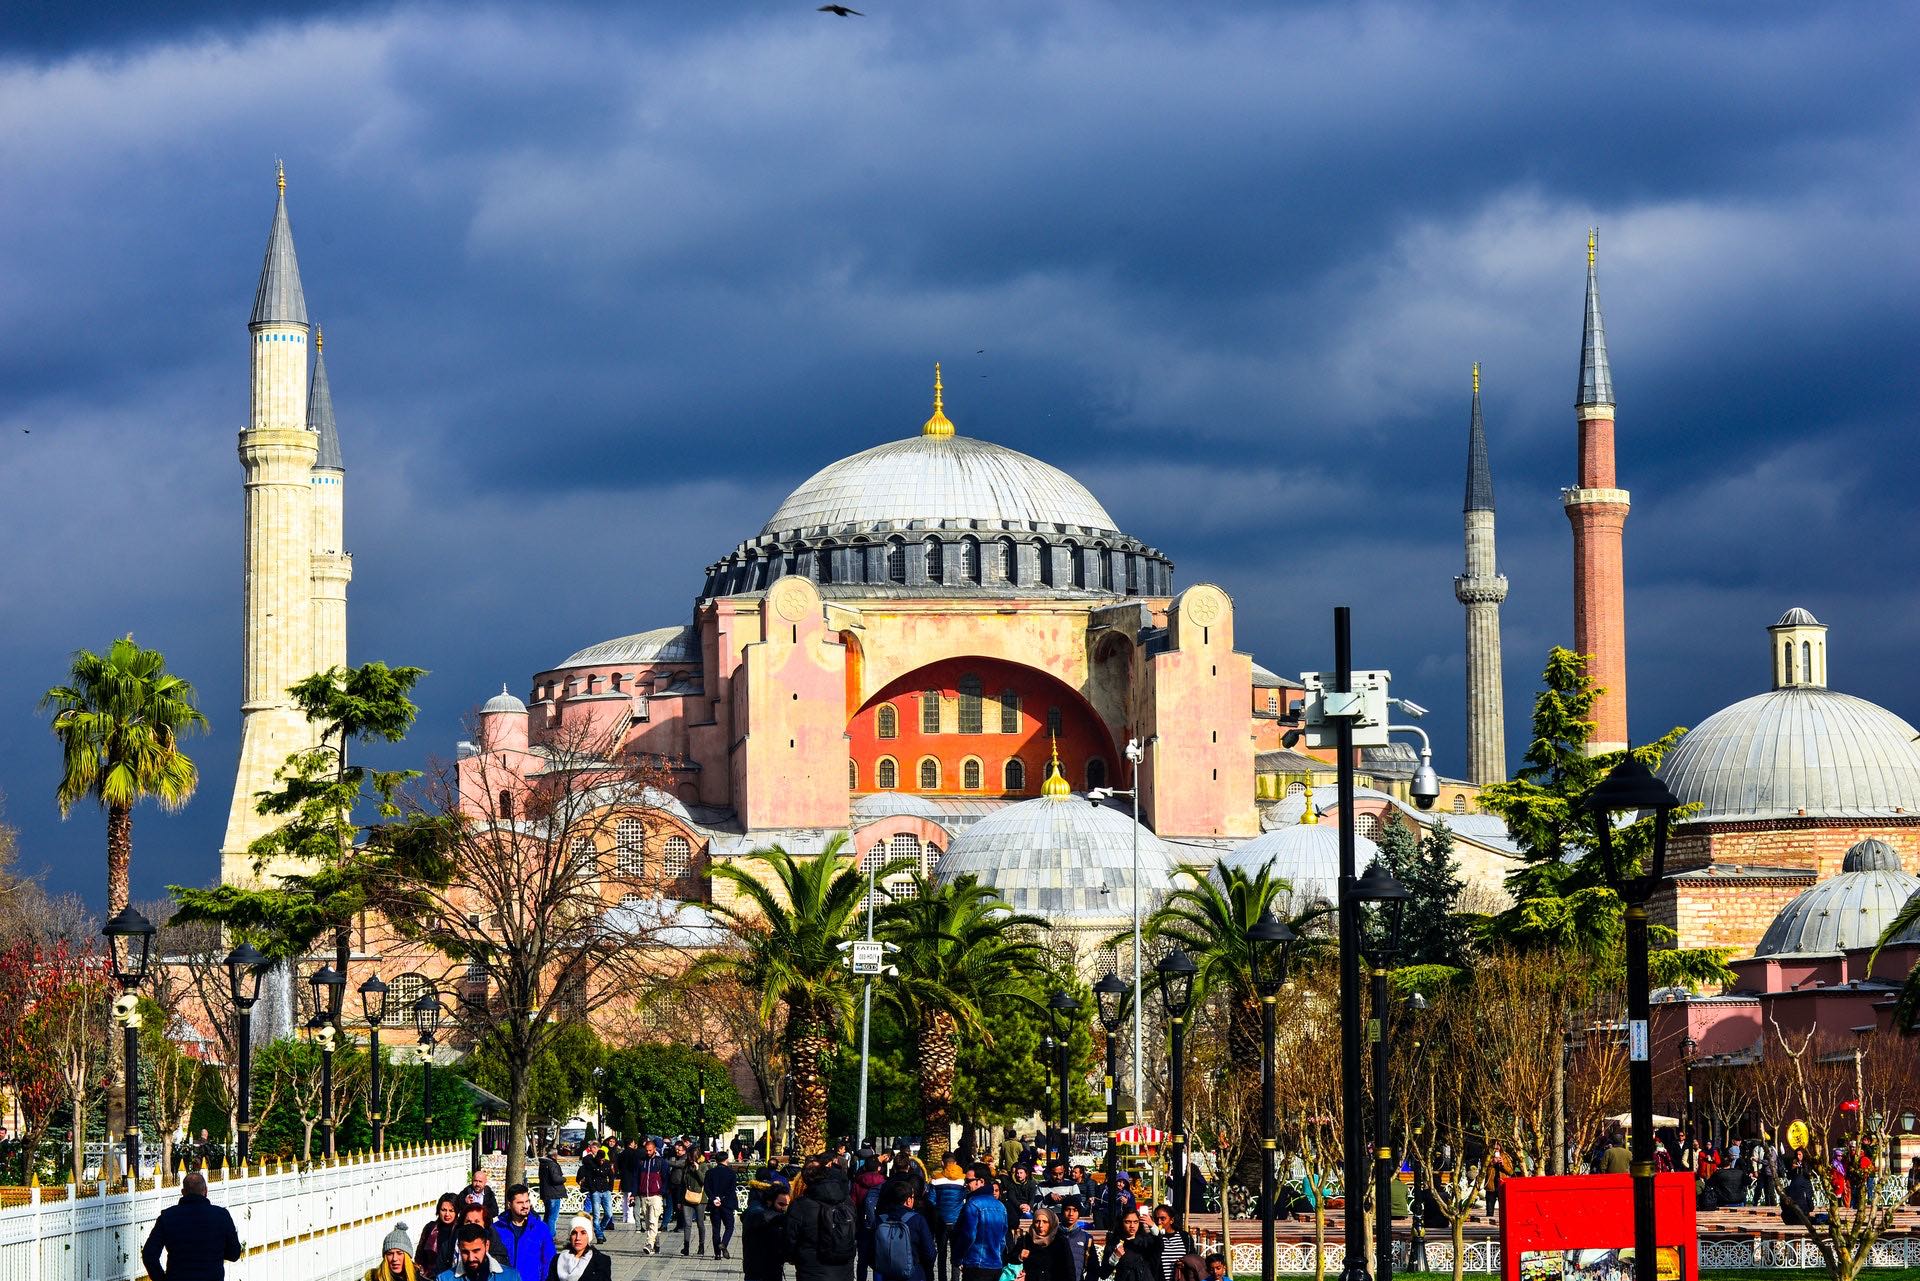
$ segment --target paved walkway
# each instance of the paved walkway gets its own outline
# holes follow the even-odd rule
[[[741,1281],[742,1274],[739,1259],[741,1241],[737,1222],[732,1247],[734,1259],[715,1260],[710,1240],[707,1254],[682,1257],[679,1252],[683,1239],[679,1231],[663,1232],[660,1237],[660,1254],[656,1256],[642,1253],[642,1233],[620,1221],[608,1236],[606,1248],[612,1260],[614,1281]]]

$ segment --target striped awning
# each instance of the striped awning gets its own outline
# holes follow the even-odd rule
[[[1114,1132],[1113,1138],[1116,1143],[1138,1146],[1150,1146],[1166,1143],[1169,1138],[1168,1133],[1146,1125],[1133,1125]]]

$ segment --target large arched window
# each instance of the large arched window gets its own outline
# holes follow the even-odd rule
[[[1103,590],[1111,591],[1113,587],[1113,572],[1112,557],[1108,549],[1104,547],[1096,547],[1093,551],[1099,562],[1098,573],[1099,586]]]
[[[944,564],[942,544],[938,539],[929,537],[924,544],[926,580],[931,583],[943,582]]]
[[[904,541],[897,539],[890,539],[887,545],[886,558],[888,580],[903,585],[906,581],[906,555]]]
[[[997,561],[996,569],[998,578],[1011,584],[1016,581],[1016,566],[1014,542],[1010,539],[1001,539],[995,544]]]
[[[982,682],[977,675],[964,675],[958,683],[958,731],[964,734],[978,734],[984,732],[982,701]]]
[[[941,732],[941,696],[939,690],[926,690],[921,697],[921,733],[926,734],[937,734]]]
[[[967,581],[977,583],[981,581],[981,568],[980,545],[977,539],[967,536],[960,543],[962,577]]]
[[[882,883],[887,897],[896,901],[913,897],[916,889],[914,877],[919,870],[922,853],[920,840],[912,833],[898,833],[891,838],[886,851],[889,861],[906,859],[911,860],[913,865],[909,870],[892,874]]]
[[[1002,691],[1000,698],[1000,732],[1004,734],[1017,734],[1020,729],[1020,695],[1011,689]]]
[[[881,739],[895,739],[898,734],[898,714],[896,708],[890,703],[880,705],[876,712],[876,736]]]
[[[664,843],[663,860],[663,872],[666,877],[671,879],[687,876],[691,870],[692,858],[692,849],[690,841],[684,836],[676,834],[668,837]]]
[[[893,790],[897,788],[897,764],[892,757],[883,757],[876,764],[876,787],[880,790]]]
[[[919,786],[921,790],[928,791],[938,790],[940,786],[940,764],[936,758],[926,757],[919,762],[918,769]]]
[[[1086,772],[1087,787],[1090,789],[1107,786],[1107,773],[1106,762],[1103,758],[1095,757],[1087,761]]]
[[[1047,730],[1050,735],[1056,736],[1061,732],[1062,724],[1062,713],[1059,707],[1055,706],[1049,708],[1047,714]]]
[[[1802,682],[1812,683],[1816,680],[1810,641],[1802,641]]]
[[[1355,830],[1359,836],[1369,840],[1377,840],[1379,833],[1379,817],[1369,813],[1357,815],[1355,822]]]
[[[1033,544],[1039,564],[1040,583],[1047,586],[1054,586],[1055,578],[1053,558],[1049,546],[1044,540],[1036,540]]]
[[[1007,760],[1003,768],[1003,780],[1004,790],[1010,793],[1024,792],[1026,788],[1026,773],[1024,764],[1018,757]]]
[[[828,544],[815,550],[815,576],[820,583],[827,584],[834,582],[833,557],[836,549],[832,544]]]
[[[858,766],[856,761],[849,759],[848,766],[848,786],[850,791],[858,790]]]
[[[929,842],[925,845],[922,854],[922,866],[925,877],[931,878],[935,875],[939,861],[942,855],[941,847],[937,843]]]
[[[1070,576],[1071,585],[1076,588],[1084,588],[1086,584],[1085,564],[1081,549],[1077,543],[1067,542],[1067,549],[1070,561]]]
[[[397,977],[390,983],[386,1008],[389,1020],[397,1018],[403,1027],[412,1022],[415,1005],[431,990],[429,983],[425,976],[416,972],[408,972]]]
[[[982,764],[979,759],[970,757],[962,762],[962,788],[966,790],[979,790],[982,786],[983,773]]]
[[[1791,641],[1785,641],[1783,645],[1783,684],[1794,684],[1794,660],[1793,645]]]
[[[631,879],[645,875],[645,828],[642,820],[635,817],[621,817],[616,824],[616,847],[615,870],[618,877]]]

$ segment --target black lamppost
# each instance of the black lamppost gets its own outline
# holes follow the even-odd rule
[[[1373,1017],[1368,1031],[1372,1044],[1374,1109],[1375,1281],[1390,1281],[1392,1270],[1392,1228],[1390,1190],[1394,1171],[1389,1116],[1390,1093],[1389,1084],[1390,1014],[1387,989],[1388,967],[1398,955],[1407,891],[1378,860],[1356,882],[1352,891],[1357,901],[1381,905],[1384,917],[1371,966],[1371,998]]]
[[[1130,988],[1110,969],[1093,987],[1099,1020],[1106,1035],[1105,1089],[1108,1139],[1105,1162],[1105,1192],[1109,1209],[1115,1204],[1118,1144],[1114,1137],[1120,1127],[1116,1080],[1117,1068],[1118,1036]],[[1108,1228],[1116,1225],[1109,1223],[1099,1225]]]
[[[260,980],[267,963],[264,957],[249,944],[243,942],[231,951],[225,961],[237,1021],[238,1083],[236,1109],[238,1130],[237,1149],[240,1165],[245,1168],[250,1156],[251,1110],[251,1011],[257,1000]]]
[[[1276,1281],[1275,1207],[1277,1196],[1277,1123],[1275,1094],[1277,1014],[1277,998],[1286,977],[1294,931],[1274,914],[1271,905],[1247,932],[1253,980],[1262,1002],[1263,1052],[1261,1066],[1262,1106],[1262,1171],[1261,1175],[1262,1281]]]
[[[705,1042],[695,1044],[695,1051],[700,1057],[697,1062],[697,1121],[700,1132],[701,1149],[706,1151],[709,1143],[708,1130],[705,1060],[711,1049]]]
[[[370,1118],[373,1147],[376,1153],[384,1150],[384,1120],[382,1112],[382,1098],[380,1030],[386,1018],[389,987],[375,975],[365,981],[359,988],[364,1014],[370,1030]]]
[[[338,1034],[330,1014],[346,985],[346,976],[328,965],[324,965],[308,979],[314,995],[316,1013],[309,1026],[314,1029],[314,1039],[321,1046],[322,1060],[321,1120],[323,1154],[329,1158],[335,1154],[332,1077],[333,1055]]]
[[[1185,1021],[1190,1009],[1193,983],[1198,968],[1184,950],[1177,946],[1156,965],[1165,1015],[1171,1028],[1171,1123],[1173,1156],[1172,1187],[1175,1197],[1175,1226],[1184,1227],[1187,1208],[1187,1143],[1184,1131],[1184,1047]]]
[[[1081,1008],[1077,1000],[1065,991],[1057,991],[1049,999],[1048,1004],[1057,1045],[1057,1066],[1059,1086],[1058,1132],[1055,1146],[1057,1158],[1063,1162],[1067,1160],[1070,1131],[1070,1104],[1069,1087],[1070,1065],[1070,1040],[1073,1018]]]
[[[1684,1135],[1689,1136],[1693,1135],[1695,1126],[1695,1100],[1692,1076],[1693,1064],[1698,1048],[1698,1041],[1689,1034],[1682,1040],[1684,1091]]]
[[[432,1050],[435,1042],[442,1012],[437,992],[428,990],[412,1006],[412,1015],[421,1050],[423,1070],[422,1105],[423,1119],[422,1136],[424,1141],[431,1141],[433,1120],[432,1113],[433,1099],[431,1087],[433,1060]]]
[[[101,931],[107,940],[114,977],[123,991],[114,1007],[123,1027],[125,1132],[124,1142],[130,1188],[137,1188],[140,1175],[140,1129],[138,1119],[138,1037],[139,1021],[136,990],[143,981],[149,965],[149,955],[156,928],[140,913],[129,905],[109,920]]]
[[[1624,902],[1628,997],[1630,1097],[1632,1121],[1631,1155],[1634,1201],[1635,1281],[1656,1281],[1655,1177],[1652,1134],[1653,1086],[1649,1047],[1650,995],[1647,901],[1664,880],[1670,814],[1681,803],[1669,788],[1629,752],[1588,797],[1588,807],[1594,817],[1606,880]],[[1616,849],[1612,815],[1618,812],[1652,810],[1656,823],[1647,867],[1636,870],[1623,865]]]

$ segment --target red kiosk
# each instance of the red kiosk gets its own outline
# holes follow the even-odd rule
[[[1502,1186],[1501,1220],[1503,1281],[1634,1281],[1633,1177],[1623,1174],[1509,1178]],[[1655,1175],[1656,1239],[1659,1246],[1658,1275],[1661,1281],[1698,1281],[1698,1243],[1694,1178],[1687,1172]]]

